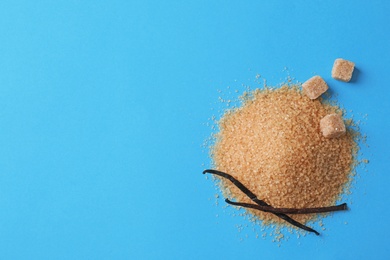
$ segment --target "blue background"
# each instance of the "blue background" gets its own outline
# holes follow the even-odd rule
[[[382,259],[390,253],[388,242],[390,212],[387,201],[390,195],[389,154],[389,125],[390,1],[195,1],[191,4],[186,1],[26,1],[0,1],[0,259],[228,259],[281,258],[359,259],[371,257]],[[224,107],[218,100],[220,88],[228,95],[227,86],[242,91],[242,83],[256,88],[255,77],[258,72],[273,86],[287,77],[286,66],[289,74],[302,82],[316,74],[323,76],[340,102],[357,120],[362,119],[361,130],[368,135],[368,147],[362,146],[363,157],[371,160],[365,169],[359,167],[357,182],[350,197],[353,202],[350,212],[324,219],[326,228],[321,237],[310,235],[298,239],[293,235],[279,246],[270,239],[257,238],[248,221],[224,209],[224,201],[213,198],[216,191],[212,181],[200,173],[211,164],[206,150],[202,145],[212,132],[209,119]],[[355,61],[357,70],[353,83],[333,81],[330,75],[334,59],[339,57]]]

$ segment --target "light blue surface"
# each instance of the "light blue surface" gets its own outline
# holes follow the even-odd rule
[[[390,195],[389,154],[389,122],[390,6],[390,1],[193,1],[98,1],[13,1],[0,1],[0,259],[260,259],[307,258],[328,259],[385,259],[390,253],[388,242],[390,212],[387,201]],[[247,225],[246,221],[226,211],[222,200],[215,206],[213,182],[200,173],[210,162],[206,150],[200,146],[211,133],[208,118],[217,114],[219,89],[240,88],[242,84],[252,84],[258,72],[272,85],[286,78],[285,66],[291,75],[301,82],[316,74],[323,76],[346,109],[351,110],[356,119],[363,119],[362,132],[367,134],[369,147],[362,146],[363,156],[370,160],[366,171],[361,170],[351,198],[351,211],[323,220],[327,228],[321,237],[311,235],[298,239],[294,235],[280,247],[270,239],[256,239],[251,227],[239,231],[237,225]],[[330,74],[334,59],[339,57],[355,61],[358,72],[355,82],[348,84],[332,80]]]

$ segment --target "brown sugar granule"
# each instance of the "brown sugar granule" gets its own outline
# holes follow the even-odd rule
[[[336,138],[341,136],[345,134],[346,130],[345,125],[340,115],[336,114],[331,114],[326,116],[320,120],[320,127],[324,137],[329,138]]]
[[[305,94],[311,99],[316,99],[328,90],[328,86],[324,80],[319,76],[314,76],[302,84],[302,88]]]
[[[349,82],[351,80],[354,69],[355,64],[353,62],[339,58],[335,60],[332,70],[332,77],[335,79],[340,80],[345,82]]]
[[[278,89],[271,89],[257,90],[248,95],[242,107],[230,110],[219,121],[220,132],[216,134],[216,141],[211,151],[215,169],[228,173],[241,182],[259,198],[274,207],[302,208],[333,206],[349,179],[353,161],[353,151],[356,145],[352,136],[349,132],[339,138],[327,139],[321,133],[319,123],[322,118],[337,111],[337,107],[323,104],[318,100],[311,100],[305,97],[297,87],[289,87],[285,86]],[[220,185],[225,196],[242,203],[251,203],[250,199],[235,186],[222,178]],[[262,220],[266,224],[270,222],[286,223],[272,214],[252,209],[245,209],[250,213]],[[290,215],[299,222],[304,223],[314,218],[316,214]]]

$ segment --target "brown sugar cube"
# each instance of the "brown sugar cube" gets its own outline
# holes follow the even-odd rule
[[[325,138],[336,138],[341,136],[345,134],[346,132],[346,128],[341,116],[340,116],[336,114],[329,114],[320,120],[320,128],[322,133]]]
[[[345,82],[349,82],[351,80],[354,69],[355,64],[353,62],[339,58],[335,60],[332,71],[332,77],[335,79],[340,80]]]
[[[314,76],[301,85],[303,86],[302,87],[304,92],[309,98],[313,100],[317,98],[328,90],[328,86],[324,80],[319,76]]]

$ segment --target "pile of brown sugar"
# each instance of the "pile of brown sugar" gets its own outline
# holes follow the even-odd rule
[[[326,104],[319,99],[313,101],[307,97],[295,86],[284,86],[277,89],[268,89],[256,90],[248,95],[240,108],[233,109],[226,112],[219,122],[219,131],[216,135],[216,141],[211,150],[214,165],[217,170],[228,173],[240,181],[260,199],[274,207],[295,208],[323,207],[334,205],[348,182],[353,166],[357,145],[350,130],[341,137],[328,139],[323,136],[320,130],[320,120],[325,116],[331,113],[342,113],[339,107]],[[228,180],[221,179],[220,185],[225,196],[237,202],[252,203],[250,199]],[[287,223],[270,213],[250,209],[245,210],[267,223]],[[303,224],[317,216],[313,214],[290,216]]]

